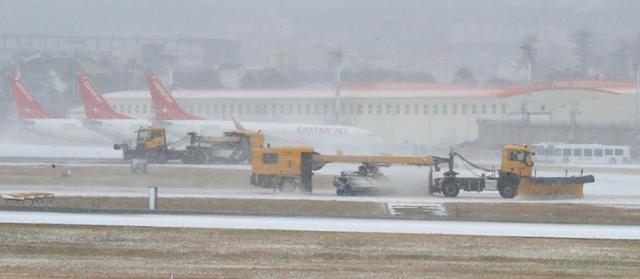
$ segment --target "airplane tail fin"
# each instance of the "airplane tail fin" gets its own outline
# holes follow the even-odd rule
[[[246,130],[242,125],[236,118],[232,116],[232,118],[231,116],[233,122],[236,129],[236,130],[241,131],[246,131]]]
[[[147,78],[149,88],[155,112],[156,120],[204,120],[204,118],[191,114],[183,110],[155,75],[148,75]]]
[[[77,75],[77,79],[86,115],[88,119],[132,119],[129,116],[116,112],[96,89],[86,75]]]
[[[19,118],[26,119],[38,119],[61,118],[45,110],[40,104],[34,97],[31,92],[18,77],[14,76],[10,76],[9,78],[11,85],[11,89],[15,97],[16,101],[16,105]]]

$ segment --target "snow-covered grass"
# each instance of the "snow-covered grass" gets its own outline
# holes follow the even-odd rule
[[[415,220],[370,219],[299,217],[223,216],[153,215],[119,214],[84,214],[0,211],[0,222],[5,223],[36,224],[98,225],[157,227],[201,228],[248,229],[275,230],[313,231],[396,233],[495,236],[539,237],[552,238],[611,239],[627,239],[640,240],[640,226],[590,225],[562,224],[537,224],[494,222],[419,221]]]

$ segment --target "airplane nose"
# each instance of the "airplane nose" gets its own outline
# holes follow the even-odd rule
[[[376,136],[374,139],[374,144],[377,145],[383,145],[385,142],[383,138],[382,137]]]

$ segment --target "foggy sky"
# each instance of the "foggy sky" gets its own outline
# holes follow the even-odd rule
[[[604,48],[622,38],[633,39],[640,30],[637,17],[640,12],[640,1],[629,0],[607,1],[586,0],[536,1],[491,0],[485,1],[425,1],[337,0],[315,1],[278,0],[268,1],[259,0],[189,1],[150,0],[140,1],[120,0],[66,1],[0,0],[0,33],[133,37],[169,37],[229,38],[240,41],[245,64],[259,64],[259,53],[267,49],[291,49],[324,46],[344,49],[351,53],[363,51],[381,57],[398,54],[411,55],[447,55],[456,64],[466,63],[481,68],[490,67],[513,60],[522,37],[528,33],[539,33],[541,61],[565,59],[568,64],[572,58],[568,35],[579,30],[591,30],[595,35],[596,43],[603,48],[603,54],[610,50]]]

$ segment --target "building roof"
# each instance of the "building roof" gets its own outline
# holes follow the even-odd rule
[[[472,87],[466,86],[418,83],[373,83],[371,84],[346,84],[340,93],[342,98],[411,98],[430,97],[434,98],[443,97],[466,98],[472,97],[483,98],[487,97],[504,98],[523,94],[527,92],[525,86]],[[221,89],[219,90],[176,90],[172,91],[173,96],[179,99],[224,98],[263,98],[267,99],[274,98],[333,98],[336,90],[330,89],[288,89],[248,90],[235,90]],[[531,93],[543,92],[552,90],[571,89],[588,90],[617,95],[635,93],[635,85],[631,83],[603,81],[556,81],[548,83],[540,83],[532,85]],[[148,99],[150,94],[146,91],[122,91],[106,94],[106,99],[120,99],[124,98],[141,99]]]

